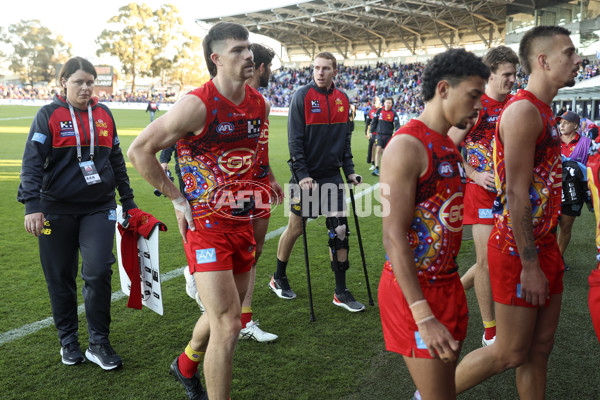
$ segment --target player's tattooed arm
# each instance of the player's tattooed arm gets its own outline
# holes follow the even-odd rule
[[[534,262],[537,258],[537,254],[535,245],[535,241],[533,233],[533,223],[531,206],[529,205],[524,208],[523,214],[521,220],[521,227],[525,241],[525,247],[523,250],[521,255],[523,259],[528,262]]]

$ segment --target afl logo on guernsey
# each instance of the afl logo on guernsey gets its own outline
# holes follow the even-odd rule
[[[219,157],[218,162],[220,169],[228,174],[241,174],[248,171],[252,166],[255,152],[253,150],[246,148],[238,148],[227,151]]]
[[[439,174],[444,177],[448,178],[452,176],[453,174],[453,170],[452,165],[448,162],[443,162],[439,165],[438,170]]]
[[[462,230],[463,210],[464,207],[463,202],[463,196],[462,192],[453,194],[449,199],[444,202],[440,208],[439,214],[440,220],[445,227],[449,230],[453,232],[459,232]]]
[[[229,122],[223,122],[219,124],[216,129],[218,133],[223,134],[228,134],[233,132],[234,131],[234,127],[233,123]]]

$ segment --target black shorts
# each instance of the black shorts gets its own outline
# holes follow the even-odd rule
[[[384,148],[386,147],[392,136],[393,135],[383,135],[380,133],[378,133],[376,140],[376,146],[378,146]]]
[[[577,217],[581,215],[581,212],[583,207],[583,203],[581,204],[562,204],[562,209],[561,213],[568,216]]]
[[[345,212],[346,208],[345,195],[345,184],[340,174],[331,177],[316,179],[317,187],[306,191],[300,190],[298,185],[294,182],[290,182],[290,211],[296,215],[308,218],[316,218],[321,214],[327,216],[335,212]]]

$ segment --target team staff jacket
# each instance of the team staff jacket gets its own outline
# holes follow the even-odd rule
[[[549,106],[540,100],[531,92],[521,89],[507,104],[500,116],[495,131],[494,162],[496,186],[498,193],[494,205],[493,211],[495,218],[495,225],[492,231],[487,246],[493,246],[505,254],[518,256],[518,250],[513,233],[511,216],[507,201],[504,145],[499,137],[499,128],[503,113],[510,104],[519,101],[529,101],[537,108],[543,124],[543,130],[538,137],[536,142],[532,180],[529,192],[533,221],[533,231],[536,248],[538,253],[552,247],[556,242],[556,233],[561,206],[562,178],[562,166],[560,140],[557,126],[552,111]]]
[[[256,166],[258,146],[266,119],[266,104],[263,96],[250,86],[245,85],[245,98],[238,106],[219,93],[212,80],[188,94],[199,98],[205,104],[207,115],[203,130],[197,135],[189,133],[177,142],[177,154],[183,180],[185,184],[185,194],[191,206],[194,219],[197,227],[218,232],[233,232],[251,228],[253,201],[248,195],[256,189],[252,176]]]
[[[400,126],[399,118],[397,114],[394,110],[386,110],[383,108],[379,108],[375,114],[371,122],[372,126],[372,130],[383,136],[391,136],[394,132],[398,130]]]
[[[329,90],[320,89],[314,81],[299,89],[293,96],[290,107],[288,121],[288,143],[291,158],[294,162],[294,169],[299,181],[308,177],[316,179],[334,176],[339,173],[339,168],[342,167],[346,177],[354,173],[354,165],[352,161],[351,142],[352,133],[349,129],[348,118],[349,100],[345,93],[332,86]]]
[[[376,131],[372,128],[374,128],[374,125],[371,125],[374,117],[378,110],[382,109],[374,107],[370,109],[367,115],[367,117],[365,121],[365,125],[366,129],[370,127],[371,127],[371,133],[376,135]]]
[[[87,184],[79,165],[74,127],[68,105],[63,97],[55,96],[52,103],[44,106],[37,113],[30,130],[25,147],[21,172],[21,183],[18,190],[17,200],[25,204],[25,214],[40,212],[62,214],[78,214],[115,208],[115,187],[119,191],[121,204],[125,210],[135,208],[133,196],[113,117],[109,109],[94,97],[91,102],[92,114],[94,122],[94,156],[93,161],[102,182],[92,185]],[[82,161],[90,161],[90,139],[88,111],[74,108],[81,143]]]
[[[419,280],[431,285],[449,280],[457,274],[458,268],[456,260],[461,244],[463,224],[463,195],[466,178],[460,154],[450,138],[432,130],[419,120],[413,119],[397,131],[393,136],[409,135],[420,141],[427,152],[428,166],[426,173],[417,180],[413,219],[407,234],[407,238],[414,255]]]

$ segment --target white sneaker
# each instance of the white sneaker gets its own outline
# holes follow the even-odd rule
[[[369,171],[371,171],[375,169],[376,168],[374,164],[373,163],[369,169]]]
[[[252,321],[247,323],[245,328],[241,329],[239,336],[239,339],[247,339],[251,338],[259,342],[270,342],[275,340],[279,337],[277,335],[266,332],[262,330],[258,327],[258,321]]]
[[[197,303],[202,314],[204,314],[206,310],[205,309],[201,300],[197,292],[196,292],[194,298]]]
[[[192,274],[190,273],[189,268],[187,265],[185,268],[184,266],[184,275],[186,282],[186,292],[189,297],[193,299],[195,299],[195,298],[197,294],[197,290],[194,278]]]
[[[485,338],[485,333],[482,338],[482,347],[490,346],[491,345],[495,342],[496,336],[495,336],[491,339],[489,339],[489,340]]]

